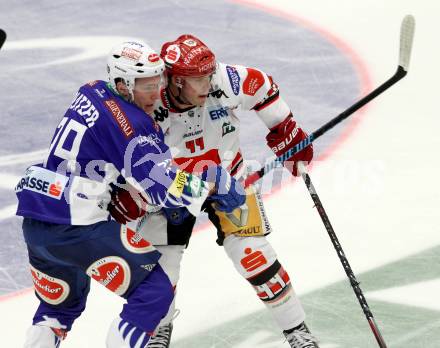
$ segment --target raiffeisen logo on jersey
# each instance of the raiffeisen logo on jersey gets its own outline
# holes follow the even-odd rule
[[[28,168],[23,178],[19,182],[15,188],[15,192],[20,192],[23,190],[27,190],[35,192],[56,199],[60,200],[65,188],[68,181],[68,178],[65,176],[40,167],[31,166],[33,167]]]

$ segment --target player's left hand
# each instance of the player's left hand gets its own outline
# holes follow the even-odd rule
[[[230,213],[237,208],[244,204],[246,200],[246,193],[241,183],[229,174],[225,169],[219,166],[209,168],[204,172],[202,174],[202,180],[213,182],[215,186],[214,192],[207,198],[210,200],[215,202],[214,207],[215,209],[223,212]]]
[[[272,128],[266,138],[267,144],[278,157],[282,155],[297,144],[308,137],[308,136],[302,129],[298,127],[292,115],[289,115],[283,122]],[[294,176],[298,176],[297,163],[301,161],[309,164],[313,157],[313,145],[311,144],[293,156],[288,161],[284,161],[284,165]]]
[[[143,216],[146,212],[142,207],[142,200],[140,196],[136,193],[132,193],[120,187],[116,187],[111,193],[111,201],[108,206],[108,209],[111,215],[117,222],[121,224],[125,224],[128,222],[133,221]],[[136,200],[132,195],[137,195]]]

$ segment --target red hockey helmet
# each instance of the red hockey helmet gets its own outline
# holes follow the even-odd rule
[[[213,74],[216,69],[216,61],[214,53],[199,39],[192,35],[184,34],[173,41],[165,43],[162,47],[160,55],[164,61],[168,72],[173,75],[179,76],[198,77]]]

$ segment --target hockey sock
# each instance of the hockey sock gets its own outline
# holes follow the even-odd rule
[[[107,337],[106,343],[108,348],[145,348],[147,345],[151,335],[147,333],[130,323],[125,320],[120,318],[116,318],[111,325]]]

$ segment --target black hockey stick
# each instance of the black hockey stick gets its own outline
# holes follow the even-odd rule
[[[402,21],[400,36],[399,64],[397,70],[394,75],[381,85],[341,113],[312,133],[305,139],[289,150],[286,153],[267,164],[259,170],[247,176],[244,183],[246,187],[254,183],[274,168],[279,166],[294,155],[299,152],[335,126],[340,123],[362,107],[406,76],[408,70],[411,53],[415,24],[414,16],[408,15]]]
[[[339,241],[335,233],[327,214],[317,193],[303,163],[298,163],[298,169],[303,179],[317,210],[326,229],[352,287],[372,331],[380,348],[386,348],[387,346],[371,311],[351,267]],[[381,86],[333,120],[319,129],[314,133],[321,135],[340,121],[363,105],[367,103],[406,75],[408,68],[411,51],[415,25],[415,19],[411,16],[406,16],[402,23],[401,29],[399,66],[395,75]]]
[[[1,49],[3,45],[6,40],[6,38],[7,36],[5,31],[1,29],[0,30],[0,49]]]
[[[377,324],[360,287],[351,267],[333,228],[326,212],[316,191],[303,163],[301,161],[298,165],[298,169],[306,185],[311,197],[327,231],[333,245],[336,251],[356,296],[360,304],[368,322],[380,348],[386,348],[387,346],[381,334]]]

